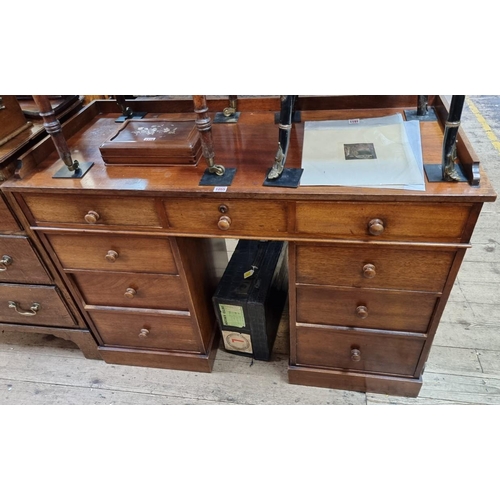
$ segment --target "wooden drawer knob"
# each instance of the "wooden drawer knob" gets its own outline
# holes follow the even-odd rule
[[[227,230],[230,228],[232,220],[227,216],[222,216],[219,218],[218,225],[219,229],[223,230]]]
[[[368,317],[368,310],[366,306],[358,306],[356,309],[356,314],[359,318],[364,319]]]
[[[141,329],[139,335],[140,338],[146,338],[149,334],[150,333],[148,329]]]
[[[133,288],[127,288],[124,294],[125,297],[131,299],[137,294],[137,290],[136,290]]]
[[[6,271],[8,266],[12,265],[13,261],[13,260],[10,256],[6,255],[3,255],[0,261],[0,272]]]
[[[361,359],[361,354],[359,349],[353,348],[351,351],[351,360],[355,362],[359,362]]]
[[[378,219],[372,219],[368,224],[368,230],[370,234],[376,236],[380,235],[384,232],[385,226],[384,228],[384,223],[382,220]]]
[[[96,224],[100,218],[99,214],[97,212],[93,211],[89,211],[85,216],[84,218],[87,223],[90,224]]]
[[[117,252],[113,250],[109,250],[106,255],[105,258],[108,262],[114,263],[118,257],[119,256]]]
[[[374,278],[376,275],[376,269],[374,265],[372,264],[367,264],[363,266],[363,276],[368,279]]]

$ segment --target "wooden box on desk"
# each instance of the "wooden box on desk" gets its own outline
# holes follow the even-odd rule
[[[111,138],[100,146],[100,152],[104,162],[108,165],[161,166],[195,166],[202,155],[201,139],[194,121],[174,121],[155,119],[147,119],[137,120],[131,119],[126,121],[122,128]]]

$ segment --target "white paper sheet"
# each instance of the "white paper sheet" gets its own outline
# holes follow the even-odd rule
[[[382,187],[401,189],[425,190],[419,122],[405,122],[399,114],[386,117],[362,120],[305,122],[302,164],[304,171],[301,178],[301,185],[337,185],[367,187]]]

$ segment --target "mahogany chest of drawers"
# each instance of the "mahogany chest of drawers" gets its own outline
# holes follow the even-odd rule
[[[96,343],[67,291],[48,261],[35,246],[33,240],[15,218],[2,194],[0,192],[0,325],[3,331],[10,331],[22,333],[38,333],[49,334],[69,340],[77,344],[87,358],[100,359]]]
[[[203,168],[120,167],[105,165],[99,153],[99,144],[117,130],[115,103],[93,102],[68,124],[71,135],[68,143],[96,164],[82,179],[52,179],[61,165],[54,150],[32,151],[26,154],[25,163],[37,165],[20,180],[11,180],[2,188],[17,202],[31,230],[38,235],[99,344],[99,352],[106,362],[168,368],[211,371],[218,335],[211,302],[213,292],[227,262],[223,238],[279,240],[288,242],[290,333],[290,383],[415,397],[421,388],[423,371],[439,322],[484,202],[495,201],[496,195],[483,171],[479,188],[465,183],[427,183],[425,192],[331,186],[288,188],[262,186],[264,177],[274,158],[277,133],[273,115],[260,100],[249,114],[242,111],[237,125],[213,127],[218,163],[237,168],[233,183],[225,190],[214,190],[213,186],[198,186]],[[351,110],[352,100],[337,109],[302,110],[303,121],[381,116],[401,111],[410,104],[412,96],[389,96],[383,101],[388,108],[370,107],[364,102]],[[421,123],[424,162],[440,163],[442,132],[437,123]],[[295,124],[286,166],[300,168],[303,124]],[[157,116],[179,116],[180,103],[170,115],[168,106],[155,103]],[[467,161],[475,155],[462,137],[458,153]],[[434,105],[445,106],[437,96]]]

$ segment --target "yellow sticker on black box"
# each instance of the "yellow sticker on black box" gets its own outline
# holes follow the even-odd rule
[[[221,315],[222,322],[226,326],[232,326],[238,328],[245,328],[245,319],[243,309],[241,306],[232,305],[224,304],[219,304]]]

